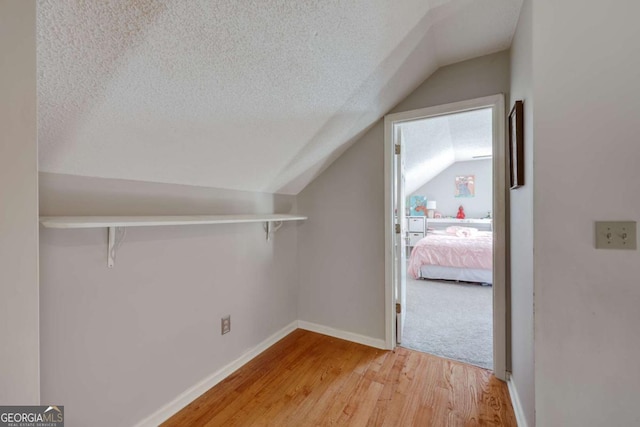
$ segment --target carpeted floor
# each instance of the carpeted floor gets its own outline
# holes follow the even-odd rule
[[[407,311],[402,346],[408,348],[460,361],[489,369],[493,368],[492,351],[492,287],[473,284],[465,284],[453,282],[417,280],[407,277]]]

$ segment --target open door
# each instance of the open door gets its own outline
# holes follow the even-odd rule
[[[404,190],[405,186],[404,163],[404,151],[402,148],[402,134],[400,126],[396,126],[395,167],[396,169],[394,174],[396,187],[394,204],[396,213],[395,218],[395,262],[396,284],[395,294],[396,304],[396,344],[400,344],[402,340],[406,314],[406,274],[407,270],[406,255],[406,238],[407,234],[406,225],[406,204]]]

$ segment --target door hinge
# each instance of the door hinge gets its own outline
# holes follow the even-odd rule
[[[395,224],[395,232],[399,234],[400,232],[401,234],[401,228],[400,224]]]
[[[399,314],[403,311],[401,309],[401,305],[400,303],[396,303],[396,313]]]
[[[401,145],[399,144],[395,144],[395,154],[398,155],[401,153]]]

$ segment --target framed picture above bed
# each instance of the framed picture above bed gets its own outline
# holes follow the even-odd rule
[[[461,175],[455,177],[455,192],[454,197],[458,198],[475,197],[475,175]]]
[[[510,189],[515,189],[524,185],[524,128],[523,105],[523,101],[517,100],[509,115],[508,125],[509,145],[509,162],[510,184]]]

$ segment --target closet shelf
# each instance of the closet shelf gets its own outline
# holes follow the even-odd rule
[[[48,216],[40,217],[40,223],[47,228],[69,229],[80,228],[99,228],[122,227],[189,225],[267,222],[277,222],[286,221],[307,220],[306,216],[282,214],[257,214],[255,215],[192,215],[170,216]]]
[[[307,220],[306,216],[283,214],[256,214],[252,215],[192,215],[170,216],[46,216],[40,217],[40,222],[45,228],[68,229],[95,228],[108,228],[107,264],[111,269],[115,264],[116,252],[124,239],[126,227],[193,225],[249,223],[263,222],[267,241],[271,239],[273,235],[282,225],[284,221],[292,221]]]

